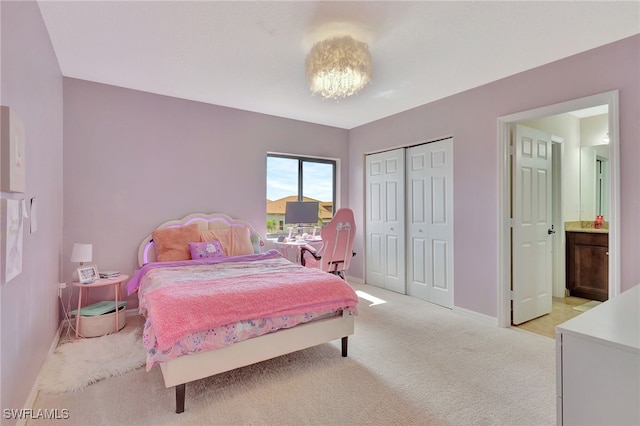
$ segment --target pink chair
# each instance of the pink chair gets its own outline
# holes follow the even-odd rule
[[[345,280],[344,272],[349,268],[351,258],[355,255],[352,249],[356,228],[352,209],[340,208],[335,214],[331,222],[321,230],[321,238],[323,243],[319,251],[309,245],[304,245],[299,249],[301,250],[300,257],[302,265],[308,267],[314,267],[339,276]]]

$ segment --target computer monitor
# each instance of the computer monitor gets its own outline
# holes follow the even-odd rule
[[[293,224],[297,225],[310,224],[315,224],[318,222],[319,212],[319,202],[286,202],[285,219],[285,224]]]

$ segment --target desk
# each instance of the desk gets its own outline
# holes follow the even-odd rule
[[[78,295],[78,307],[76,313],[76,337],[79,337],[80,327],[80,321],[82,317],[81,313],[82,303],[82,298],[83,290],[86,290],[85,297],[85,304],[87,303],[88,295],[88,290],[91,288],[113,285],[114,286],[115,300],[115,304],[116,310],[114,315],[115,317],[115,328],[114,332],[118,332],[122,328],[120,325],[120,312],[118,308],[120,295],[120,284],[129,279],[129,275],[122,274],[112,279],[99,279],[92,283],[87,284],[83,284],[76,281],[71,283],[74,286],[79,288]],[[92,336],[82,336],[85,337],[94,337]],[[122,325],[124,327],[124,320]]]
[[[300,247],[304,245],[309,245],[313,247],[317,250],[322,246],[322,239],[315,239],[313,240],[305,240],[285,242],[274,242],[274,247],[280,250],[283,256],[292,262],[300,264]]]

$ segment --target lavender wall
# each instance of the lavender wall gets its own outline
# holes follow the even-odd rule
[[[59,258],[62,236],[62,82],[61,73],[36,2],[2,2],[0,4],[1,32],[1,90],[0,103],[14,109],[24,122],[26,129],[26,200],[37,196],[37,232],[29,234],[29,220],[25,220],[22,273],[1,287],[1,371],[0,388],[2,409],[22,409],[59,326],[57,290],[59,271]],[[3,418],[2,424],[14,424],[15,420]],[[3,194],[4,198],[20,198],[24,196]]]
[[[623,291],[640,283],[640,211],[638,188],[640,184],[640,78],[640,35],[632,37],[446,98],[351,130],[349,161],[349,201],[360,221],[364,224],[364,157],[366,153],[412,144],[452,135],[454,147],[454,302],[456,306],[493,317],[497,317],[498,233],[496,214],[498,207],[498,153],[497,117],[618,89],[620,97],[621,215],[621,287]],[[364,273],[363,257],[355,257],[351,263],[350,274],[362,277]],[[364,233],[358,233],[355,250],[363,253]]]
[[[268,151],[336,158],[341,160],[341,204],[346,206],[348,178],[348,131],[340,129],[152,94],[79,80],[64,78],[64,273],[68,280],[75,266],[68,261],[74,241],[93,243],[94,261],[100,269],[116,269],[129,274],[137,267],[137,248],[142,239],[161,223],[194,212],[224,212],[251,222],[264,234],[266,227],[266,156]],[[138,305],[135,295],[129,298],[129,308]],[[95,300],[104,296],[96,290],[92,296]]]
[[[0,2],[1,35],[0,102],[15,109],[27,126],[27,198],[38,197],[38,231],[30,235],[25,225],[23,273],[1,287],[1,408],[22,408],[58,326],[57,280],[69,280],[74,266],[68,260],[73,242],[93,242],[95,262],[102,268],[133,272],[138,242],[159,223],[195,211],[224,211],[264,227],[266,151],[341,158],[340,204],[353,208],[364,224],[364,153],[454,135],[455,235],[455,305],[491,316],[496,316],[497,262],[497,149],[496,117],[615,89],[620,89],[622,290],[640,283],[640,208],[639,199],[640,174],[639,69],[640,35],[392,116],[349,131],[219,107],[71,79],[63,80],[36,2]],[[349,275],[364,277],[364,256],[355,256]],[[355,251],[363,253],[363,233],[359,233]]]

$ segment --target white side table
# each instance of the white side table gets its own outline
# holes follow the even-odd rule
[[[129,275],[122,274],[114,278],[108,279],[99,279],[92,283],[87,284],[83,284],[76,281],[70,283],[72,285],[79,288],[78,297],[78,306],[76,314],[76,337],[79,337],[80,324],[80,320],[82,316],[80,313],[82,306],[82,300],[83,290],[86,290],[85,295],[85,303],[87,302],[89,289],[94,288],[112,285],[114,286],[115,302],[115,328],[114,332],[118,332],[120,330],[119,317],[119,302],[121,289],[120,288],[121,283],[122,283],[129,279]]]

